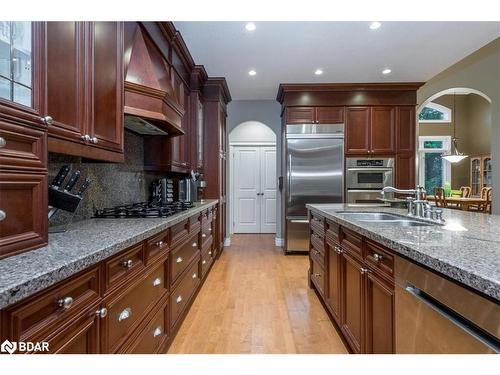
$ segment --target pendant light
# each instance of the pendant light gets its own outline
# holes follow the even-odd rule
[[[453,108],[452,112],[453,124],[453,130],[452,147],[450,152],[448,153],[443,154],[442,158],[446,160],[451,163],[457,163],[468,157],[468,155],[464,155],[463,153],[460,153],[457,147],[457,142],[458,138],[456,136],[456,116],[455,112],[456,102],[456,94],[454,91],[453,98]]]

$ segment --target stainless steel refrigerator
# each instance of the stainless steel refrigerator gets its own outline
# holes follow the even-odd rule
[[[306,124],[304,125],[287,125],[285,136],[286,145],[285,150],[286,173],[285,182],[285,230],[286,236],[285,253],[309,251],[309,226],[306,207],[306,203],[343,203],[344,182],[344,124],[324,125]]]

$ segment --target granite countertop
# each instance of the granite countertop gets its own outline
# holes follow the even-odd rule
[[[385,207],[356,207],[343,204],[309,204],[307,207],[340,224],[359,233],[364,236],[384,245],[392,250],[455,280],[500,301],[500,216],[456,210],[444,209],[443,216],[446,221],[445,225],[439,225],[408,227],[397,226],[386,223],[361,222],[343,215],[342,211],[383,212],[407,215],[406,209],[400,209]]]
[[[90,219],[72,224],[67,232],[63,233],[49,234],[49,244],[44,247],[0,260],[0,310],[60,281],[113,255],[162,231],[175,224],[216,204],[218,200],[212,199],[196,204],[190,209],[166,218],[122,219]]]

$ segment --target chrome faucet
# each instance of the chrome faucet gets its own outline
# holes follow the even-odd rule
[[[442,223],[445,221],[442,217],[442,210],[434,207],[430,205],[428,201],[423,198],[425,190],[422,186],[418,186],[414,189],[398,189],[391,186],[385,186],[381,192],[383,198],[386,193],[394,193],[410,195],[414,195],[414,198],[407,198],[408,204],[408,215],[414,217],[422,218]]]

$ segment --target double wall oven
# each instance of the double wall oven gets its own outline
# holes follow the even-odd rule
[[[393,186],[394,178],[394,158],[380,158],[376,159],[370,158],[346,158],[346,198],[348,204],[380,204],[381,192],[385,186]]]

